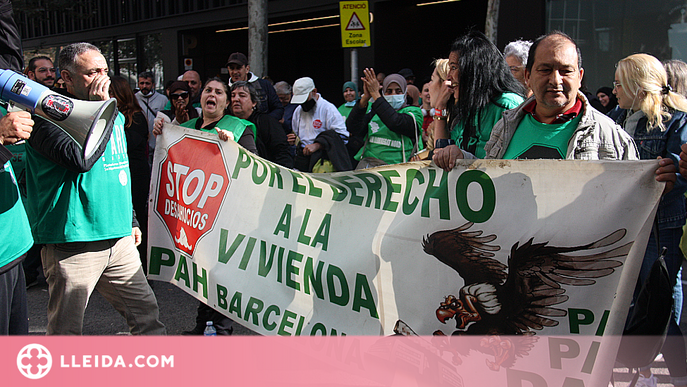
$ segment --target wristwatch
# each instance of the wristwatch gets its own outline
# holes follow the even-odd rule
[[[439,139],[435,140],[435,149],[443,148],[450,145],[455,145],[455,141],[452,139]]]

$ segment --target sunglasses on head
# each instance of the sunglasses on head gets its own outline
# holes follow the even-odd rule
[[[190,92],[185,92],[178,93],[174,93],[169,96],[173,99],[183,98],[184,99],[188,97],[189,93]]]

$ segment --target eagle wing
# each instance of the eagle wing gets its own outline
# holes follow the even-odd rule
[[[553,307],[568,300],[565,289],[560,285],[585,286],[596,284],[596,279],[612,274],[616,268],[622,265],[621,261],[611,259],[627,256],[632,245],[633,241],[606,251],[589,254],[587,251],[610,246],[621,240],[626,234],[626,229],[620,229],[597,241],[586,245],[570,247],[561,247],[549,246],[548,242],[535,244],[533,238],[521,246],[517,243],[512,247],[509,259],[509,270],[508,277],[500,293],[508,325],[517,332],[523,333],[558,325],[558,322],[550,317],[563,317],[567,314],[565,310]]]
[[[488,283],[496,285],[502,284],[506,280],[507,274],[507,266],[492,257],[496,256],[494,252],[500,250],[500,246],[487,244],[497,239],[496,235],[490,235],[482,236],[483,231],[466,231],[473,225],[471,221],[459,227],[451,230],[437,231],[423,238],[423,248],[426,253],[434,256],[440,261],[452,268],[464,279],[466,285],[474,283]]]

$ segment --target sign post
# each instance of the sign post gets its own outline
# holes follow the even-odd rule
[[[371,45],[368,1],[340,1],[340,21],[342,41],[342,48],[351,47],[351,81],[358,84],[358,62],[357,47],[368,47]]]
[[[340,22],[342,37],[342,47],[368,47],[371,45],[368,1],[340,1]]]

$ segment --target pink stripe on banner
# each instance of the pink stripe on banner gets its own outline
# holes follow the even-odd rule
[[[235,386],[532,386],[593,385],[592,381],[609,377],[611,370],[598,355],[600,346],[614,345],[608,337],[569,336],[559,337],[537,335],[508,337],[491,336],[337,337],[136,337],[124,336],[102,337],[3,337],[1,356],[3,386],[86,386],[105,387],[230,385]]]

